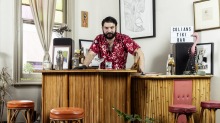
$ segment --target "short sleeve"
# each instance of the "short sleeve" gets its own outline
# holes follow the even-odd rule
[[[93,45],[91,45],[89,50],[90,50],[97,54],[99,53],[99,48],[100,50],[99,46],[99,42],[98,39],[99,41],[99,36],[97,36],[94,40],[92,44]]]
[[[139,48],[141,47],[132,39],[128,36],[125,35],[124,39],[123,40],[124,45],[125,43],[125,47],[130,54],[134,55],[134,51]]]

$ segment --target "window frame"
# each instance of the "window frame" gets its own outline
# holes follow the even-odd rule
[[[15,6],[16,5],[15,13],[16,17],[15,22],[17,26],[16,25],[15,29],[16,27],[15,32],[16,39],[18,39],[15,43],[14,47],[15,47],[14,63],[18,63],[16,64],[14,64],[14,68],[15,68],[13,73],[14,75],[14,80],[19,84],[41,84],[42,78],[42,74],[40,74],[32,73],[28,74],[29,78],[31,77],[35,78],[36,77],[40,77],[40,79],[38,80],[22,80],[23,76],[27,75],[24,73],[23,72],[23,24],[25,23],[29,24],[33,24],[34,26],[34,20],[30,19],[23,19],[22,16],[22,5],[26,5],[24,4],[22,4],[22,0],[16,0]],[[62,22],[64,23],[56,23],[54,21],[54,28],[56,28],[60,26],[61,24],[66,23],[67,23],[67,0],[63,0],[62,9],[63,10],[55,10],[58,11],[62,11],[63,13]],[[37,71],[37,73],[41,73],[41,71]],[[52,54],[49,55],[52,56]],[[53,40],[52,38],[51,40]]]

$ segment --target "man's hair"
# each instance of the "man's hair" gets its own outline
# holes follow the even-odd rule
[[[109,16],[105,18],[104,18],[102,22],[102,26],[104,26],[104,22],[105,24],[106,22],[109,23],[114,23],[116,27],[117,25],[117,20],[114,18],[110,16]]]

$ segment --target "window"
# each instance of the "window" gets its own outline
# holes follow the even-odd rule
[[[42,70],[42,64],[44,53],[44,52],[42,48],[36,28],[34,24],[33,16],[31,12],[30,3],[29,5],[29,0],[22,0],[21,7],[21,14],[20,14],[22,19],[20,27],[21,31],[20,37],[20,50],[20,59],[19,57],[20,64],[18,69],[19,71],[18,81],[41,81],[41,75],[40,70]],[[66,10],[64,10],[66,4],[66,0],[56,0],[56,8],[54,24],[54,28],[59,27],[61,24],[66,22],[65,16]],[[52,56],[52,40],[51,42],[50,51],[49,51],[51,58]],[[51,38],[53,41],[53,38],[57,38],[56,34],[54,31]]]

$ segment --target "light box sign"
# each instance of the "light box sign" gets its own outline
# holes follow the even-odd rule
[[[190,42],[194,42],[193,39],[193,37],[191,35],[193,34],[194,30],[193,26],[176,26],[174,27],[175,26],[171,27],[171,43],[179,43]]]

